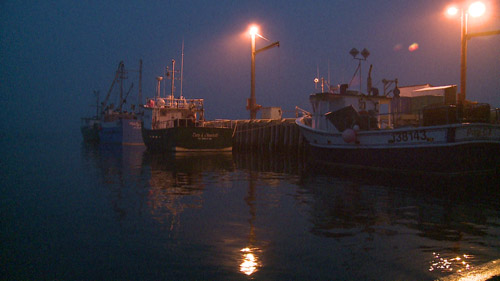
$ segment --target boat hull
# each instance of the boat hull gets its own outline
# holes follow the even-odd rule
[[[102,122],[99,132],[99,142],[103,144],[111,144],[134,145],[144,145],[142,138],[141,129],[141,121],[134,119],[119,119],[114,121],[108,122]]]
[[[232,151],[232,128],[193,127],[174,127],[172,128],[158,129],[152,130],[142,129],[142,134],[143,140],[147,148],[151,151]]]
[[[82,126],[81,128],[82,138],[83,136],[83,141],[87,143],[98,143],[99,141],[99,131],[98,127],[90,126]]]
[[[81,131],[83,139],[84,142],[89,143],[98,143],[99,141],[99,134],[100,120],[96,118],[82,118]]]
[[[388,130],[380,130],[361,132],[356,135],[355,140],[349,143],[345,141],[340,133],[329,133],[313,129],[297,119],[297,121],[302,133],[310,145],[312,159],[322,163],[367,168],[398,170],[412,172],[447,173],[470,173],[488,171],[498,172],[500,168],[500,126],[491,124],[456,124],[440,126],[416,127]]]
[[[449,173],[499,172],[500,167],[500,162],[499,157],[500,145],[494,144],[461,144],[457,145],[440,147],[426,147],[393,149],[389,148],[379,149],[346,149],[324,148],[311,146],[312,159],[327,164],[336,164],[361,168],[374,168],[412,172]]]

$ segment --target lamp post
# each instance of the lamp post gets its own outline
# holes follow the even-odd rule
[[[256,103],[255,90],[255,57],[257,53],[270,49],[274,47],[279,47],[279,41],[273,43],[267,46],[260,49],[256,50],[256,36],[266,39],[259,34],[258,33],[258,29],[256,26],[252,26],[249,31],[251,38],[251,97],[247,100],[247,104],[246,109],[250,111],[250,119],[256,119],[257,111],[262,107]]]
[[[461,9],[461,43],[460,66],[460,93],[458,97],[458,102],[463,104],[465,100],[466,94],[466,79],[467,47],[467,39],[468,13],[465,12],[464,9]]]
[[[458,96],[458,103],[463,103],[466,98],[466,89],[467,67],[467,41],[474,37],[496,35],[500,34],[500,30],[484,32],[474,33],[468,34],[468,21],[469,15],[473,17],[478,17],[482,16],[486,12],[486,8],[485,4],[479,1],[476,1],[469,5],[468,10],[463,7],[458,8],[454,6],[449,7],[447,10],[448,15],[453,16],[457,14],[459,10],[461,14],[461,42],[460,65],[460,92]]]
[[[362,58],[357,57],[357,56],[359,53],[359,52],[356,48],[352,48],[349,53],[353,56],[353,59],[355,59],[359,61],[358,66],[356,70],[354,75],[349,84],[350,85],[354,79],[359,69],[359,78],[360,82],[359,83],[360,89],[359,93],[361,94],[361,87],[362,81],[361,62],[362,60],[366,61],[367,57],[371,54],[370,53],[365,47],[361,52]],[[369,94],[371,90],[372,89],[367,89],[367,93]]]

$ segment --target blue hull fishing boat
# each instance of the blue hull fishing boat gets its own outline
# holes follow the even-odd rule
[[[120,62],[114,78],[105,100],[101,105],[97,104],[98,112],[96,116],[91,118],[82,118],[82,122],[81,131],[85,142],[89,142],[105,144],[140,145],[144,145],[141,133],[141,120],[142,112],[135,110],[137,106],[131,105],[130,111],[124,110],[124,106],[127,102],[128,97],[133,87],[133,82],[126,94],[123,91],[123,84],[125,79],[127,79],[127,72],[124,67],[124,63]],[[108,103],[116,84],[119,84],[119,91],[118,106],[112,103]],[[141,102],[141,90],[142,60],[139,72],[139,105]]]
[[[141,132],[141,121],[136,118],[138,117],[134,114],[124,115],[126,114],[122,114],[118,116],[117,115],[115,121],[101,122],[101,124],[98,133],[100,143],[120,144],[127,145],[143,145],[142,137]]]

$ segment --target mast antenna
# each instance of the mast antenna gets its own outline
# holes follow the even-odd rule
[[[182,41],[182,47],[181,64],[181,75],[180,80],[181,84],[180,89],[180,98],[183,98],[183,70],[184,54],[184,38]]]
[[[174,98],[174,87],[175,71],[175,61],[176,60],[172,59],[172,68],[171,85],[171,97],[173,101]]]
[[[317,74],[316,78],[320,79],[319,78],[319,65],[317,62]],[[317,81],[315,84],[315,89],[317,89]]]
[[[139,92],[138,101],[138,105],[141,105],[142,103],[142,59],[140,59],[139,77]]]
[[[330,77],[330,58],[328,58],[328,84],[330,85],[331,84]]]

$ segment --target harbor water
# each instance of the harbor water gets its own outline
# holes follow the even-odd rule
[[[65,138],[58,136],[3,136],[1,168],[1,277],[7,280],[385,280],[435,280],[457,272],[466,272],[500,258],[500,200],[498,175],[455,177],[431,177],[349,169],[340,167],[321,167],[308,158],[306,153],[281,153],[268,154],[260,152],[151,154],[142,146],[87,146],[76,135]]]

